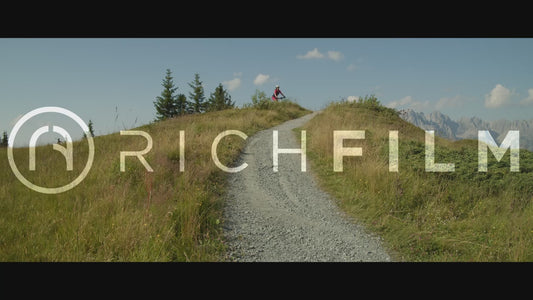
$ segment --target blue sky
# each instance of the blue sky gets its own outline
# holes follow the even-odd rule
[[[533,119],[533,38],[239,38],[27,38],[0,38],[0,130],[10,132],[17,118],[33,109],[45,106],[61,106],[74,112],[86,121],[93,120],[97,136],[146,124],[155,118],[154,100],[162,90],[161,83],[167,68],[171,69],[178,92],[188,95],[191,90],[187,84],[199,73],[207,98],[221,82],[239,106],[250,101],[251,96],[257,88],[270,95],[277,83],[285,95],[294,99],[303,106],[314,110],[323,108],[329,101],[375,94],[382,103],[395,108],[410,108],[428,113],[437,109],[453,118],[476,116],[489,120],[502,119]]]

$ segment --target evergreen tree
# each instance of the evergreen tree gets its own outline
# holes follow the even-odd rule
[[[92,120],[89,120],[88,126],[89,132],[90,133],[93,138],[94,136],[94,131],[93,124]]]
[[[231,97],[228,92],[224,89],[222,84],[219,84],[217,88],[215,90],[211,95],[208,101],[208,110],[210,111],[214,111],[227,109],[235,107],[235,103],[231,101]]]
[[[193,82],[189,83],[189,85],[193,90],[193,92],[189,93],[189,96],[191,100],[190,104],[192,109],[191,109],[193,113],[201,113],[206,111],[207,105],[205,102],[205,98],[204,91],[202,84],[202,83],[199,78],[199,74],[197,73],[196,72],[195,77]]]
[[[3,147],[7,147],[8,145],[8,136],[6,131],[4,131],[3,134],[2,139],[0,141],[0,146]]]
[[[177,105],[176,107],[178,116],[179,115],[182,115],[187,114],[192,112],[191,108],[190,110],[190,105],[185,95],[183,94],[179,94],[176,101]]]
[[[178,115],[177,102],[177,98],[174,94],[178,88],[174,86],[172,74],[170,70],[171,69],[167,69],[165,78],[163,80],[162,85],[164,88],[160,96],[156,96],[156,101],[154,101],[154,105],[156,109],[157,120],[162,120],[174,117]]]

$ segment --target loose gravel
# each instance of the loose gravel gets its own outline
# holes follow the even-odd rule
[[[279,130],[279,148],[285,149],[289,148],[300,149],[300,144],[293,129],[302,126],[319,112],[315,112],[301,118],[289,121],[273,128],[262,131],[247,139],[247,144],[237,164],[248,163],[247,168],[240,172],[229,174],[229,186],[225,201],[223,230],[228,247],[228,261],[247,262],[345,262],[390,261],[391,259],[381,244],[381,239],[365,230],[363,226],[346,216],[336,205],[332,197],[319,189],[307,163],[307,172],[301,172],[301,154],[279,154],[279,172],[273,172],[273,130]]]

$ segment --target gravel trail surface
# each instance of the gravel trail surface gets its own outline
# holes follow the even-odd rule
[[[292,129],[300,127],[315,116],[318,111],[300,118],[290,121],[248,137],[246,146],[237,164],[248,163],[247,167],[240,172],[230,174],[228,190],[225,201],[223,230],[228,246],[228,261],[257,262],[330,262],[390,261],[390,257],[382,246],[380,238],[367,232],[363,227],[347,217],[336,205],[334,199],[319,188],[310,171],[310,166],[307,162],[307,172],[301,172],[301,154],[279,154],[278,172],[273,172],[273,131],[278,130],[278,149],[299,149],[301,145]]]

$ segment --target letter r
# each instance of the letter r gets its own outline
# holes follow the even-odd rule
[[[120,171],[125,173],[125,156],[136,156],[141,162],[144,166],[148,172],[153,172],[153,170],[143,156],[149,152],[152,149],[153,143],[151,136],[147,133],[143,131],[120,131],[120,135],[138,135],[142,136],[146,138],[148,142],[147,146],[144,150],[138,151],[120,151]]]

